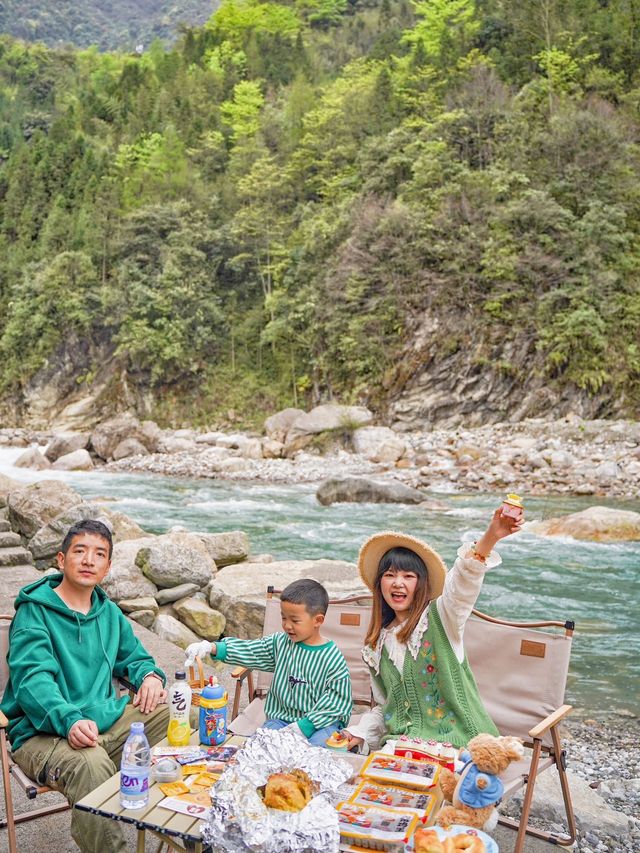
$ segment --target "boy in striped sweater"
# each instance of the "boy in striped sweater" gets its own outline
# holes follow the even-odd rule
[[[186,648],[186,666],[191,665],[196,656],[203,657],[210,652],[215,659],[233,665],[239,665],[274,673],[274,677],[265,701],[266,728],[275,729],[295,727],[315,746],[325,746],[328,738],[348,724],[352,708],[351,680],[345,659],[335,643],[322,638],[320,631],[328,606],[328,594],[321,584],[311,579],[300,579],[289,584],[280,595],[283,632],[252,640],[226,638],[215,643],[204,641],[192,644]]]

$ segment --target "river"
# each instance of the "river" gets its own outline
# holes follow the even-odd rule
[[[451,565],[460,540],[478,537],[501,496],[487,495],[432,494],[449,508],[439,513],[405,505],[339,504],[324,508],[316,501],[313,486],[274,486],[103,472],[39,472],[15,468],[12,464],[23,449],[0,448],[0,472],[24,483],[53,478],[67,482],[87,498],[115,498],[108,506],[126,513],[148,531],[159,534],[178,524],[189,530],[215,532],[242,528],[249,536],[253,553],[271,553],[276,559],[328,557],[355,561],[361,541],[381,528],[405,531],[426,539]],[[638,710],[638,685],[640,681],[640,543],[583,543],[567,538],[542,538],[525,531],[499,545],[504,563],[487,576],[477,607],[492,615],[516,619],[571,619],[577,623],[566,700],[578,707],[581,715],[606,716],[610,711]],[[577,511],[595,503],[640,511],[640,501],[612,501],[590,498],[526,498],[527,517],[531,520]]]

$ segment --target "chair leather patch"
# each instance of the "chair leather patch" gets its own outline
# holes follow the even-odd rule
[[[343,625],[360,626],[361,618],[360,614],[354,613],[342,613],[340,616],[340,624]]]
[[[542,642],[538,642],[529,640],[521,640],[520,654],[524,656],[530,656],[540,658],[544,658],[546,653],[546,644]]]

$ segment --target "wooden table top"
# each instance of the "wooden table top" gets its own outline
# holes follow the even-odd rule
[[[149,803],[145,808],[133,810],[123,808],[120,803],[120,774],[119,772],[75,804],[75,808],[98,815],[136,825],[138,829],[152,830],[170,836],[201,843],[200,827],[204,819],[178,813],[158,805],[165,797],[157,782],[150,780],[149,795]],[[246,738],[231,736],[225,743],[229,745],[239,745],[245,742]],[[190,743],[199,747],[199,737],[197,729],[191,736]],[[167,741],[163,740],[155,746],[167,746]]]

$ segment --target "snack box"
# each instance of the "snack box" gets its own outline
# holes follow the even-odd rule
[[[420,790],[426,790],[433,787],[437,784],[441,769],[439,765],[432,762],[418,760],[377,752],[371,754],[365,763],[360,773],[362,777],[376,781],[409,787]]]
[[[344,844],[366,849],[386,851],[390,853],[403,850],[404,845],[419,823],[418,817],[413,812],[341,802],[337,807],[339,823],[340,841]]]
[[[431,761],[454,771],[457,751],[450,742],[438,742],[434,740],[425,740],[418,738],[411,738],[405,735],[401,735],[396,742],[393,754],[409,758]]]
[[[430,815],[436,803],[436,795],[432,793],[416,791],[393,785],[383,785],[375,782],[364,780],[356,789],[353,795],[349,798],[349,802],[361,805],[378,806],[403,810],[415,813],[419,818],[424,819]]]

